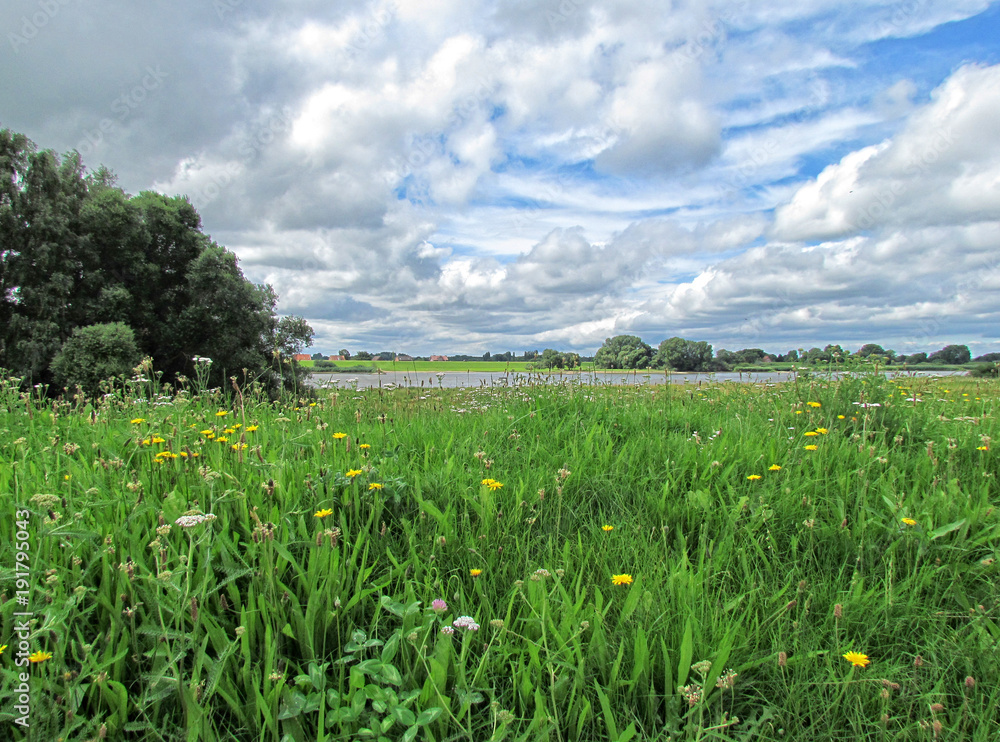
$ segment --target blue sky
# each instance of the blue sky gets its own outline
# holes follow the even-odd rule
[[[124,188],[187,195],[200,210],[206,232],[237,253],[249,278],[275,286],[283,312],[304,315],[317,331],[316,350],[395,350],[417,354],[556,348],[591,353],[612,334],[637,334],[653,345],[675,334],[730,349],[759,346],[775,352],[836,342],[852,349],[873,341],[905,353],[967,342],[976,353],[999,350],[1000,227],[1000,3],[983,0],[729,1],[651,3],[645,1],[411,0],[352,2],[220,0],[135,8],[100,0],[68,0],[51,5],[15,0],[0,9],[0,124],[25,133],[43,148],[80,151],[87,166],[111,166]]]

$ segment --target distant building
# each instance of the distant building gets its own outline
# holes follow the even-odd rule
[[[430,361],[449,361],[448,356],[442,355],[431,355],[429,358]]]
[[[348,360],[345,356],[341,355],[331,355],[328,360],[333,361],[341,361]]]
[[[296,361],[307,361],[312,360],[310,354],[295,354],[292,358]]]
[[[397,354],[395,358],[396,361],[406,362],[410,361],[414,361],[414,357],[404,354]]]
[[[773,358],[769,355],[764,355],[761,359],[762,364],[763,363],[769,363],[773,362]]]

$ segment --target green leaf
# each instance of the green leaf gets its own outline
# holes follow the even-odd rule
[[[390,664],[382,664],[379,674],[384,681],[397,686],[402,684],[403,679],[399,670],[394,666]]]
[[[409,726],[416,724],[416,716],[410,709],[402,706],[397,706],[392,709],[391,713],[400,723]]]
[[[930,540],[935,540],[941,537],[959,529],[965,524],[966,519],[962,519],[951,523],[931,531],[930,536]]]
[[[431,707],[420,712],[416,719],[415,723],[419,726],[424,726],[434,721],[444,712],[440,707]]]
[[[406,730],[402,736],[402,742],[411,742],[416,736],[418,732],[420,727],[416,726],[411,726]]]

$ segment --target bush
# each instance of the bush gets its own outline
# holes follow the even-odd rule
[[[123,323],[115,322],[90,325],[75,329],[70,337],[63,343],[52,364],[54,379],[60,387],[72,388],[78,385],[89,395],[94,396],[99,392],[100,381],[124,374],[128,374],[141,358],[132,329]]]

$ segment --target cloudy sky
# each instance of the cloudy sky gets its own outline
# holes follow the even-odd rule
[[[837,342],[852,350],[869,341],[907,352],[967,342],[975,354],[1000,349],[1000,2],[987,0],[548,0],[150,0],[5,0],[0,12],[0,125],[25,133],[42,148],[80,151],[89,167],[110,166],[126,190],[186,194],[199,209],[207,234],[238,254],[247,277],[276,287],[282,313],[305,315],[317,332],[316,351],[392,349],[417,354],[560,348],[592,353],[611,334],[636,334],[652,344],[676,335],[731,349],[759,347],[775,351]]]

